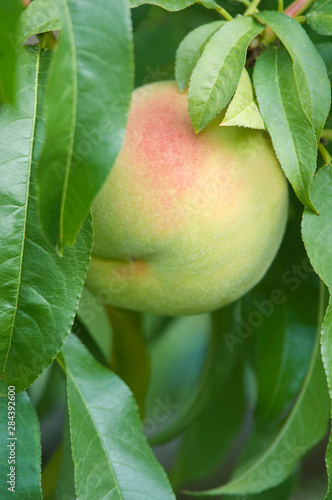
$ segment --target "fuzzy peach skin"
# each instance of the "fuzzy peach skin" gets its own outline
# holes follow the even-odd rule
[[[203,313],[227,305],[247,292],[262,278],[275,256],[283,236],[288,210],[288,189],[285,177],[275,156],[268,133],[235,127],[220,127],[218,118],[197,136],[194,131],[188,112],[188,94],[179,92],[174,82],[152,83],[134,92],[124,145],[105,185],[93,205],[93,221],[95,238],[92,259],[86,283],[89,289],[106,303],[124,308],[166,315],[182,315]]]

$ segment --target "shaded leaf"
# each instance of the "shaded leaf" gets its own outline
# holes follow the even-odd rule
[[[8,410],[9,400],[5,397],[0,397],[0,441],[2,445],[0,452],[0,474],[2,479],[0,483],[0,495],[2,499],[16,498],[20,500],[42,500],[41,487],[41,448],[39,423],[34,409],[26,392],[15,395],[15,420],[16,424],[15,431],[15,439],[9,439],[8,428]],[[7,482],[10,466],[15,467],[15,493],[7,490],[11,486]],[[15,442],[15,461],[11,466],[8,462],[10,450],[8,445]]]
[[[7,101],[12,103],[14,100],[15,85],[16,51],[16,41],[19,16],[23,8],[23,4],[21,0],[0,0],[0,45],[1,49],[0,56],[0,101]]]
[[[315,270],[320,277],[329,288],[331,294],[332,286],[332,227],[331,223],[332,215],[332,166],[327,166],[320,169],[314,179],[311,192],[312,198],[319,212],[319,217],[306,210],[303,215],[302,230],[303,238],[308,255]],[[332,398],[332,307],[330,302],[322,327],[322,336],[321,343],[322,355],[328,382],[330,394]],[[331,443],[330,441],[326,457],[329,476],[329,491],[326,498],[332,498],[332,462]]]
[[[106,308],[112,329],[112,340],[111,363],[112,370],[122,379],[133,393],[140,411],[142,419],[145,413],[145,399],[149,383],[150,365],[146,342],[144,335],[142,321],[142,313],[114,307],[107,305]]]
[[[66,416],[64,428],[63,442],[62,445],[61,462],[57,484],[55,491],[55,495],[54,500],[76,500],[75,488],[74,479],[74,464],[72,456],[71,443],[70,436],[69,417],[66,411]]]
[[[203,478],[214,472],[221,464],[243,420],[246,405],[243,383],[243,361],[238,362],[237,357],[231,354],[222,334],[227,330],[231,332],[233,323],[234,310],[233,306],[214,312],[212,316],[213,326],[210,353],[212,359],[210,364],[209,371],[204,380],[204,394],[205,405],[185,433],[175,460],[170,476],[173,484],[178,487],[189,482]]]
[[[228,22],[215,33],[208,42],[192,74],[189,90],[189,110],[192,122],[196,131],[200,131],[229,103],[235,91],[241,76],[245,61],[248,45],[262,30],[262,26],[250,17],[240,17]]]
[[[75,482],[77,495],[81,500],[107,497],[122,500],[145,500],[149,498],[175,499],[165,473],[153,454],[144,437],[139,419],[138,409],[131,393],[125,384],[112,372],[98,364],[75,336],[70,336],[60,356],[60,363],[64,364],[67,376],[68,398],[72,448],[75,470]]]
[[[189,82],[192,73],[199,59],[200,58],[207,43],[211,37],[219,28],[226,23],[223,21],[217,21],[203,25],[190,32],[183,40],[179,46],[176,56],[175,71],[175,75],[177,83],[181,92],[185,89]]]
[[[258,493],[276,486],[281,483],[291,474],[294,467],[301,457],[325,435],[330,409],[330,401],[327,390],[325,374],[323,369],[320,352],[320,329],[318,329],[314,348],[309,368],[298,396],[291,411],[278,428],[274,428],[263,433],[254,432],[246,449],[246,458],[236,472],[232,480],[223,486],[203,492],[196,492],[195,495],[248,494]]]
[[[60,14],[58,4],[53,0],[34,0],[23,12],[20,17],[17,41],[20,45],[31,36],[37,34],[61,29]]]
[[[332,35],[332,0],[317,0],[311,9],[306,16],[306,20],[313,29],[322,35],[328,36]]]
[[[211,321],[209,313],[204,315],[188,316],[172,318],[161,330],[161,335],[153,339],[152,346],[150,343],[151,371],[151,376],[148,393],[146,418],[144,422],[144,428],[150,444],[157,445],[169,441],[184,431],[195,419],[205,406],[206,401],[205,380],[210,368],[213,357],[213,342],[209,343],[211,335]]]
[[[264,122],[261,115],[255,98],[254,91],[250,77],[246,69],[243,69],[238,85],[232,100],[227,109],[226,114],[221,124],[223,126],[241,126],[254,129],[259,129],[264,130],[265,128]]]
[[[317,138],[319,138],[330,109],[331,97],[331,90],[325,66],[315,47],[305,31],[299,23],[287,15],[273,11],[266,11],[255,15],[255,17],[270,27],[283,43],[291,56],[293,62],[295,78],[299,92],[301,102],[304,110],[315,129]]]
[[[133,8],[138,7],[144,4],[149,4],[158,6],[164,9],[172,12],[182,10],[196,3],[202,4],[205,7],[209,9],[218,9],[218,4],[213,0],[130,0],[130,6]]]
[[[317,147],[314,129],[302,108],[291,59],[285,50],[272,47],[261,54],[256,63],[254,73],[254,85],[260,109],[267,128],[271,136],[274,148],[281,165],[297,196],[303,204],[312,209],[314,209],[310,199],[309,190],[316,167]]]
[[[0,284],[2,292],[0,300],[0,366],[1,376],[0,389],[3,394],[8,384],[15,385],[18,391],[28,387],[50,363],[60,349],[70,331],[87,270],[92,243],[91,221],[85,221],[76,245],[60,258],[55,251],[46,241],[39,226],[35,188],[35,162],[41,147],[43,136],[43,115],[42,96],[50,58],[49,52],[30,47],[22,47],[19,53],[17,102],[15,106],[6,105],[1,109],[0,120],[0,174],[2,181],[0,189],[1,193],[0,214]]]
[[[46,135],[43,148],[40,156],[37,175],[41,223],[48,240],[61,252],[64,245],[72,245],[75,241],[78,231],[87,215],[92,201],[106,179],[123,142],[133,80],[132,34],[129,9],[126,0],[97,0],[91,3],[85,3],[82,9],[80,0],[61,0],[60,7],[63,28],[58,46],[53,59],[48,82]]]
[[[327,69],[328,76],[332,81],[332,42],[328,42],[324,43],[321,43],[316,45],[316,47],[322,58],[325,64]]]

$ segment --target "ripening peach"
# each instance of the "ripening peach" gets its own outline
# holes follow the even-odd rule
[[[188,112],[188,94],[179,92],[174,82],[153,83],[134,91],[124,145],[103,188],[93,206],[93,219],[95,238],[92,258],[87,280],[88,288],[106,302],[115,306],[166,315],[181,315],[207,312],[229,304],[247,292],[262,278],[275,256],[284,233],[288,208],[288,191],[286,179],[277,160],[267,132],[235,127],[219,127],[220,116],[198,135],[194,131]]]

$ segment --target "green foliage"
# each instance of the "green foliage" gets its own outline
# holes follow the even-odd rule
[[[17,40],[20,45],[31,36],[38,34],[61,29],[60,14],[57,3],[51,0],[34,0],[23,12],[20,17],[19,26],[19,32]]]
[[[254,76],[254,84],[259,105],[262,115],[272,139],[273,145],[280,163],[298,198],[308,207],[313,207],[310,197],[309,190],[316,167],[317,147],[314,129],[303,109],[299,97],[297,83],[294,75],[292,62],[290,57],[285,50],[271,47],[260,56],[255,67]]]
[[[305,454],[324,437],[331,414],[332,382],[332,307],[328,300],[332,285],[332,147],[331,83],[332,77],[332,42],[322,36],[332,36],[332,0],[302,3],[297,20],[276,10],[276,3],[244,0],[97,0],[88,3],[77,0],[34,0],[24,10],[22,0],[0,0],[0,399],[0,474],[6,479],[8,472],[8,385],[16,387],[16,493],[9,492],[5,479],[0,482],[0,497],[38,500],[87,499],[173,499],[182,486],[196,492],[186,492],[189,498],[200,496],[253,500],[323,499],[321,473],[309,462],[303,475],[300,465]],[[270,136],[278,159],[292,187],[287,231],[279,253],[263,280],[235,304],[206,315],[175,318],[146,315],[105,307],[83,288],[92,246],[91,204],[108,175],[123,143],[134,78],[134,51],[136,85],[175,77],[181,92],[189,88],[189,106],[192,123],[198,133],[221,112],[221,126],[238,126],[264,130]],[[325,500],[332,500],[332,436],[325,456],[329,483]],[[308,469],[321,484],[312,490],[305,476]],[[171,484],[143,435],[143,430],[168,474]],[[37,35],[35,46],[22,44],[32,35]],[[41,479],[41,425],[42,429],[43,463]],[[54,437],[51,446],[44,437]]]
[[[253,434],[247,446],[245,459],[235,473],[234,478],[226,485],[203,492],[195,493],[195,495],[208,495],[259,493],[275,486],[282,482],[290,475],[299,459],[325,435],[330,409],[330,402],[328,396],[324,370],[322,364],[320,352],[320,329],[318,329],[314,348],[309,368],[297,399],[290,413],[277,429],[266,431],[261,433],[257,432]]]
[[[16,414],[14,419],[15,425],[15,439],[8,439],[8,409],[9,399],[6,397],[0,397],[0,441],[2,445],[0,452],[0,472],[2,479],[0,486],[0,490],[1,498],[6,499],[14,497],[20,500],[25,500],[28,498],[32,500],[42,500],[41,487],[41,471],[40,467],[41,455],[40,430],[36,413],[26,393],[22,393],[15,395],[13,407]],[[9,443],[15,458],[14,463],[10,466],[15,467],[15,485],[14,492],[8,490],[9,484],[7,484],[10,465],[8,459],[10,452]],[[12,443],[15,443],[13,448]]]
[[[181,10],[186,8],[196,3],[200,3],[205,7],[209,9],[218,9],[218,4],[213,0],[130,0],[130,5],[132,8],[140,6],[144,4],[148,4],[155,5],[161,7],[166,10],[172,11],[173,12]]]
[[[63,28],[58,47],[52,62],[46,98],[47,115],[46,120],[46,135],[39,159],[37,175],[40,212],[42,225],[49,242],[61,252],[64,245],[72,245],[75,241],[80,227],[89,210],[92,201],[109,174],[110,169],[121,147],[124,136],[133,77],[132,39],[128,8],[125,1],[114,0],[110,10],[108,0],[99,0],[90,5],[90,9],[81,9],[77,0],[62,0],[60,6]],[[66,80],[67,90],[63,93],[62,84]],[[82,30],[82,25],[86,25],[86,29]],[[52,192],[48,189],[52,184]]]
[[[197,63],[203,52],[206,45],[215,32],[222,26],[224,25],[224,21],[218,21],[203,25],[190,32],[181,43],[178,49],[176,58],[175,75],[180,91],[183,91],[189,83],[191,75]]]
[[[332,0],[317,0],[312,8],[306,16],[306,20],[313,29],[322,35],[328,36],[332,35]]]
[[[1,286],[5,293],[1,302],[1,319],[0,362],[2,377],[0,382],[1,394],[5,393],[8,384],[16,386],[17,390],[21,390],[29,386],[50,363],[60,349],[70,331],[88,266],[92,240],[91,220],[86,221],[73,248],[65,250],[63,258],[59,257],[54,250],[46,241],[40,228],[37,208],[35,179],[36,161],[43,139],[43,103],[42,96],[50,58],[50,54],[39,49],[22,47],[19,54],[19,71],[17,78],[19,87],[17,103],[13,106],[7,105],[2,110],[0,119],[1,137],[1,177],[3,181],[1,186],[0,225],[1,264],[3,271],[0,278]],[[21,360],[18,365],[17,358]]]
[[[308,211],[304,211],[302,226],[303,237],[309,257],[315,270],[327,286],[332,290],[332,269],[331,265],[332,239],[331,219],[332,213],[332,205],[331,201],[332,187],[332,178],[331,165],[321,168],[315,177],[312,189],[312,196],[319,212],[319,217],[314,217]],[[330,393],[332,397],[332,359],[331,355],[332,351],[331,347],[332,339],[332,308],[330,304],[327,310],[322,328],[322,355],[328,382]],[[331,445],[329,445],[327,456],[327,466],[329,474],[329,490],[327,498],[332,497],[332,487],[331,482],[332,468]],[[324,301],[321,306],[324,308]]]
[[[237,307],[230,306],[213,313],[212,318],[212,332],[207,364],[201,389],[190,409],[190,413],[196,413],[197,416],[185,432],[176,460],[170,475],[172,482],[175,487],[206,477],[217,470],[229,450],[231,443],[237,434],[243,421],[243,417],[245,409],[243,367],[237,356],[231,356],[227,345],[224,339],[224,334],[228,331],[232,331],[235,317],[237,312]]]
[[[192,74],[189,91],[189,111],[194,128],[198,132],[204,128],[230,101],[235,91],[241,76],[249,43],[262,31],[262,26],[251,18],[237,18],[221,27],[212,37],[205,46],[203,53]],[[213,72],[208,70],[213,66]],[[208,73],[210,78],[205,78]]]
[[[153,455],[142,433],[137,407],[131,392],[115,374],[98,364],[73,335],[68,340],[62,352],[61,361],[66,372],[72,448],[75,467],[75,485],[77,494],[81,499],[102,498],[112,493],[113,498],[124,499],[136,498],[144,500],[152,494],[157,498],[170,499],[174,498],[165,474]],[[84,431],[81,427],[82,420],[85,424]],[[89,477],[89,484],[85,482],[85,477]]]
[[[281,13],[267,11],[254,15],[257,19],[265,23],[280,39],[285,46],[291,57],[293,62],[294,72],[302,107],[315,128],[317,138],[319,138],[327,117],[331,103],[331,90],[324,64],[315,47],[306,33],[300,25],[293,19]]]

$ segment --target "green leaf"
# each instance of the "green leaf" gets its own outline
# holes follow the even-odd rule
[[[88,266],[92,242],[91,220],[85,222],[75,246],[65,251],[63,258],[59,257],[54,250],[46,241],[39,227],[35,183],[36,158],[40,149],[43,137],[43,104],[42,96],[50,60],[50,53],[39,49],[22,47],[19,52],[17,102],[15,106],[5,105],[0,111],[0,176],[2,180],[0,188],[0,287],[1,291],[0,304],[0,371],[1,375],[0,392],[5,393],[8,384],[15,385],[18,391],[28,387],[50,363],[60,349],[70,331]]]
[[[77,496],[83,500],[91,500],[91,498],[104,498],[145,500],[149,498],[175,499],[165,473],[150,449],[143,434],[137,407],[133,397],[126,385],[112,372],[98,364],[74,336],[70,336],[59,359],[65,366],[67,376],[68,398],[73,458],[75,466],[75,481]]]
[[[254,91],[250,77],[246,69],[243,69],[242,74],[233,98],[227,109],[226,114],[221,124],[223,126],[241,126],[249,128],[265,130],[265,125],[259,110],[254,93]]]
[[[306,16],[306,20],[313,29],[322,35],[331,36],[332,34],[332,0],[317,0],[311,9]]]
[[[177,11],[182,10],[196,3],[201,4],[208,9],[214,9],[218,10],[219,6],[214,0],[130,0],[130,4],[131,8],[138,7],[144,4],[156,5],[166,10],[174,12]]]
[[[274,148],[281,165],[297,196],[304,205],[314,210],[310,197],[309,190],[316,167],[317,147],[314,129],[302,108],[291,59],[285,50],[274,47],[271,47],[261,54],[256,63],[254,73],[254,85],[261,113],[268,131],[271,136]]]
[[[233,500],[288,500],[291,496],[294,489],[294,476],[292,476],[281,484],[276,487],[272,489],[267,490],[261,493],[250,495],[245,495],[245,497],[236,495],[228,498],[230,498]]]
[[[192,73],[198,61],[201,56],[206,45],[212,36],[219,28],[226,23],[223,21],[218,21],[206,24],[205,24],[192,31],[184,38],[179,47],[176,54],[175,71],[175,75],[177,83],[181,92],[185,89],[189,82]]]
[[[280,417],[290,410],[293,401],[301,387],[309,366],[315,338],[318,306],[318,297],[317,285],[313,270],[308,270],[309,266],[306,259],[295,254],[294,247],[287,264],[283,264],[278,259],[260,285],[245,296],[242,316],[245,322],[258,318],[257,327],[253,328],[252,332],[255,337],[257,348],[256,372],[258,390],[255,414],[256,425],[260,429],[268,425],[275,424]]]
[[[304,110],[315,129],[317,138],[319,138],[330,109],[331,97],[331,90],[330,83],[328,79],[325,66],[318,52],[305,31],[299,23],[285,14],[273,11],[266,11],[254,15],[257,19],[265,23],[280,39],[288,51],[291,57],[293,62],[295,78],[299,92],[301,102]]]
[[[80,0],[61,0],[60,8],[63,28],[59,43],[52,62],[46,95],[47,109],[46,135],[39,161],[37,174],[40,212],[42,226],[49,241],[61,252],[64,245],[70,245],[74,243],[82,223],[88,214],[91,203],[106,179],[123,142],[133,82],[133,48],[130,12],[126,0],[98,0],[81,5]]]
[[[144,422],[145,431],[151,445],[159,445],[171,440],[183,432],[195,419],[205,406],[206,400],[206,392],[205,380],[210,370],[214,349],[214,342],[210,342],[211,334],[211,319],[209,314],[192,316],[185,316],[173,318],[165,325],[161,327],[161,333],[150,342],[151,374],[146,407],[146,418]],[[190,336],[190,344],[187,343]],[[168,367],[172,366],[171,372]]]
[[[8,414],[10,401],[6,397],[0,398],[0,440],[1,444],[0,457],[0,474],[2,479],[0,483],[0,495],[2,499],[7,499],[14,498],[20,500],[42,500],[41,487],[41,454],[40,431],[38,419],[34,409],[26,393],[22,393],[15,396],[15,435],[15,439],[9,439],[8,426]],[[15,467],[15,493],[7,490],[11,485],[8,483],[10,470],[10,466]],[[11,449],[15,456],[15,462],[9,465],[8,461]],[[14,446],[8,447],[14,442]]]
[[[31,36],[37,34],[61,29],[60,14],[58,4],[53,0],[34,0],[23,12],[20,17],[17,41],[20,45]]]
[[[211,474],[219,467],[240,427],[245,413],[245,400],[243,382],[243,374],[242,359],[239,363],[236,356],[231,356],[227,345],[222,334],[227,330],[231,331],[233,322],[233,307],[220,309],[213,313],[212,349],[210,349],[211,360],[209,370],[204,379],[204,388],[205,394],[200,394],[205,402],[204,407],[184,434],[170,477],[176,488],[184,484],[201,479]]]
[[[228,22],[217,31],[208,42],[192,74],[189,90],[189,111],[194,128],[198,132],[204,128],[230,101],[235,91],[241,76],[245,61],[248,44],[263,30],[262,26],[250,17],[240,17]]]
[[[315,270],[320,277],[329,288],[331,294],[332,288],[332,228],[331,224],[332,212],[332,165],[320,169],[314,179],[311,191],[312,198],[319,212],[319,217],[306,210],[303,215],[302,230],[303,238],[308,255]],[[322,355],[329,387],[330,395],[332,398],[332,306],[330,301],[322,327],[322,336],[321,343]],[[327,498],[332,498],[332,463],[331,440],[330,441],[326,458],[329,476],[329,492]]]
[[[112,341],[111,364],[112,369],[126,384],[133,393],[143,419],[145,412],[145,400],[149,382],[149,376],[150,368],[148,352],[143,330],[142,319],[142,313],[114,307],[106,305],[106,307],[112,329]]]
[[[327,42],[325,43],[321,43],[316,45],[316,48],[320,54],[326,66],[329,79],[332,80],[332,42]]]
[[[7,101],[13,103],[14,99],[15,85],[16,51],[16,41],[19,16],[23,8],[22,0],[0,0],[0,45],[1,49],[0,58],[0,101]]]
[[[320,329],[318,329],[314,348],[312,354],[310,365],[298,396],[290,412],[277,429],[268,430],[264,433],[254,432],[247,448],[247,458],[237,470],[232,480],[223,486],[202,492],[196,492],[195,495],[205,495],[209,496],[225,494],[255,494],[274,487],[281,483],[291,474],[294,467],[301,457],[319,441],[325,435],[328,418],[330,411],[330,401],[326,385],[326,380],[320,353]]]

